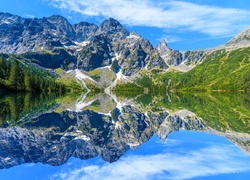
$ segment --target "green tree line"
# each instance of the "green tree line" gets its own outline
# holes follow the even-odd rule
[[[16,122],[26,117],[31,117],[42,112],[46,112],[49,109],[54,107],[56,103],[56,98],[61,97],[57,95],[59,94],[52,93],[48,94],[42,93],[26,93],[21,92],[17,93],[9,93],[5,94],[5,92],[2,97],[0,95],[0,127],[8,126],[12,125],[16,125]]]
[[[42,73],[35,71],[28,67],[21,67],[19,62],[15,59],[12,61],[8,60],[5,60],[3,55],[1,55],[0,60],[0,86],[2,86],[10,90],[15,91],[39,92],[58,92],[62,93],[65,91],[65,87],[63,84],[55,82],[55,79],[49,76],[46,76]]]

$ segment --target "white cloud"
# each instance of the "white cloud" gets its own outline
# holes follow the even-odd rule
[[[35,16],[30,14],[25,14],[24,17],[29,18],[35,18]]]
[[[184,31],[193,31],[198,32],[212,36],[219,36],[232,35],[238,32],[250,24],[249,20],[250,12],[242,9],[226,8],[204,5],[181,1],[171,0],[166,1],[142,0],[102,0],[101,2],[98,0],[50,0],[51,5],[58,8],[81,14],[85,16],[106,17],[104,18],[112,17],[118,20],[123,24],[134,26],[145,26],[156,27],[166,29],[176,29]]]
[[[27,163],[29,164],[24,164],[24,167],[28,167],[27,168],[35,166],[35,164],[33,163]]]
[[[235,173],[250,170],[250,162],[243,153],[239,153],[239,150],[235,146],[218,144],[195,150],[176,150],[175,154],[174,151],[153,155],[147,155],[137,156],[135,155],[122,158],[119,161],[112,164],[105,163],[102,165],[90,165],[69,171],[53,175],[50,179],[65,179],[70,180],[77,179],[82,180],[89,179],[93,180],[98,179],[122,179],[124,180],[141,179],[145,180],[150,179],[188,179],[198,177],[202,177],[230,173]]]
[[[179,42],[183,40],[184,39],[182,39],[179,37],[171,35],[165,35],[160,38],[156,40],[161,41],[163,39],[168,43],[175,42]]]

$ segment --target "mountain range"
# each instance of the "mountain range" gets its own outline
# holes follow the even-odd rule
[[[250,82],[249,77],[249,70],[248,55],[239,49],[245,49],[250,46],[250,26],[224,45],[204,50],[187,51],[183,52],[169,48],[165,40],[163,40],[155,47],[147,40],[134,31],[130,32],[125,29],[117,20],[110,18],[104,21],[98,26],[94,24],[86,22],[81,22],[77,24],[70,24],[63,16],[55,15],[39,19],[35,18],[24,18],[7,13],[0,13],[0,52],[14,56],[20,60],[29,64],[52,70],[61,69],[65,71],[73,70],[77,69],[83,71],[83,74],[91,76],[94,80],[99,79],[97,83],[99,87],[106,88],[106,84],[112,82],[106,80],[106,76],[102,69],[108,69],[114,71],[112,77],[120,71],[121,75],[133,81],[146,74],[153,72],[159,72],[154,81],[157,85],[164,81],[166,85],[171,88],[198,87],[195,89],[212,89],[221,88],[220,84],[225,84],[222,89],[232,88],[238,90],[247,89]],[[221,77],[228,73],[229,69],[237,74],[229,73],[233,76],[228,78],[227,82],[222,82]],[[210,80],[208,77],[212,76],[223,69],[222,73]],[[237,80],[232,80],[231,84],[227,87],[228,81],[237,76]],[[237,85],[238,76],[240,78],[241,84]],[[207,72],[206,77],[200,72]],[[235,62],[235,66],[231,67],[233,63],[228,60]],[[184,72],[180,75],[174,72]],[[91,72],[99,68],[98,72]],[[247,55],[241,58],[242,53]],[[214,69],[213,73],[208,69]],[[230,54],[235,55],[232,59]],[[182,85],[182,82],[188,83]],[[227,61],[220,59],[225,58]],[[217,60],[213,61],[214,57]],[[220,67],[225,67],[225,70]],[[236,88],[233,85],[237,84]]]
[[[97,68],[111,65],[113,60],[117,60],[119,65],[122,69],[123,74],[129,76],[134,74],[142,68],[146,68],[150,69],[157,68],[167,69],[172,66],[186,70],[189,70],[191,65],[199,60],[207,53],[201,50],[195,51],[180,52],[169,48],[164,40],[155,47],[148,41],[135,32],[128,32],[119,22],[114,19],[110,18],[101,23],[100,26],[86,22],[82,22],[72,25],[63,16],[54,15],[49,17],[38,19],[28,19],[6,13],[0,13],[0,52],[10,54],[20,54],[31,62],[36,63],[44,67],[53,69],[61,67],[67,70],[77,68],[87,71]]]

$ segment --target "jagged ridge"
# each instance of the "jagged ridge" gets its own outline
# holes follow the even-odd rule
[[[178,66],[178,69],[186,71],[192,68],[196,61],[200,60],[205,53],[204,51],[198,51],[182,53],[171,49],[167,47],[166,43],[162,42],[156,48],[152,46],[150,42],[135,32],[128,32],[119,22],[114,19],[110,18],[106,20],[98,26],[87,22],[81,22],[77,24],[71,25],[64,17],[56,15],[39,19],[28,19],[6,13],[0,13],[0,48],[2,53],[15,54],[23,54],[23,57],[29,62],[36,63],[43,67],[55,69],[59,67],[66,69],[73,69],[78,68],[86,71],[90,71],[97,68],[111,65],[116,59],[124,75],[130,76],[138,72],[141,68],[145,68],[149,70],[160,68],[166,70],[171,66]]]

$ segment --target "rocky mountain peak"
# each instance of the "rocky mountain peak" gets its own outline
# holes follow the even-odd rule
[[[74,37],[74,31],[71,24],[67,21],[67,19],[59,15],[53,15],[47,18],[44,18],[52,24],[58,29],[56,30],[62,31],[68,38],[73,39]]]
[[[116,20],[112,18],[110,18],[108,19],[103,21],[100,26],[99,29],[104,32],[107,32],[120,29],[124,27]]]
[[[156,47],[156,48],[159,53],[160,54],[164,54],[168,52],[172,51],[172,49],[168,47],[167,43],[164,38]]]
[[[67,19],[62,16],[58,15],[53,15],[47,18],[44,19],[46,19],[50,22],[53,23],[57,23],[55,22],[59,23],[64,22],[68,22]]]
[[[116,34],[118,33],[121,39],[122,38],[123,38],[129,35],[129,32],[116,20],[112,18],[110,18],[102,22],[98,29],[97,34],[110,34],[108,35],[112,34]],[[110,38],[115,38],[112,36],[110,36]]]
[[[142,41],[143,37],[142,37],[135,31],[133,31],[129,34],[130,35],[125,38],[131,42],[132,43],[136,43],[133,41],[139,41],[141,39]]]
[[[14,15],[8,13],[4,13],[0,12],[0,25],[4,24],[6,25],[16,23],[20,23],[22,18],[20,16]]]
[[[158,46],[170,49],[167,44],[167,43],[165,39],[161,39],[163,40],[158,44]]]

